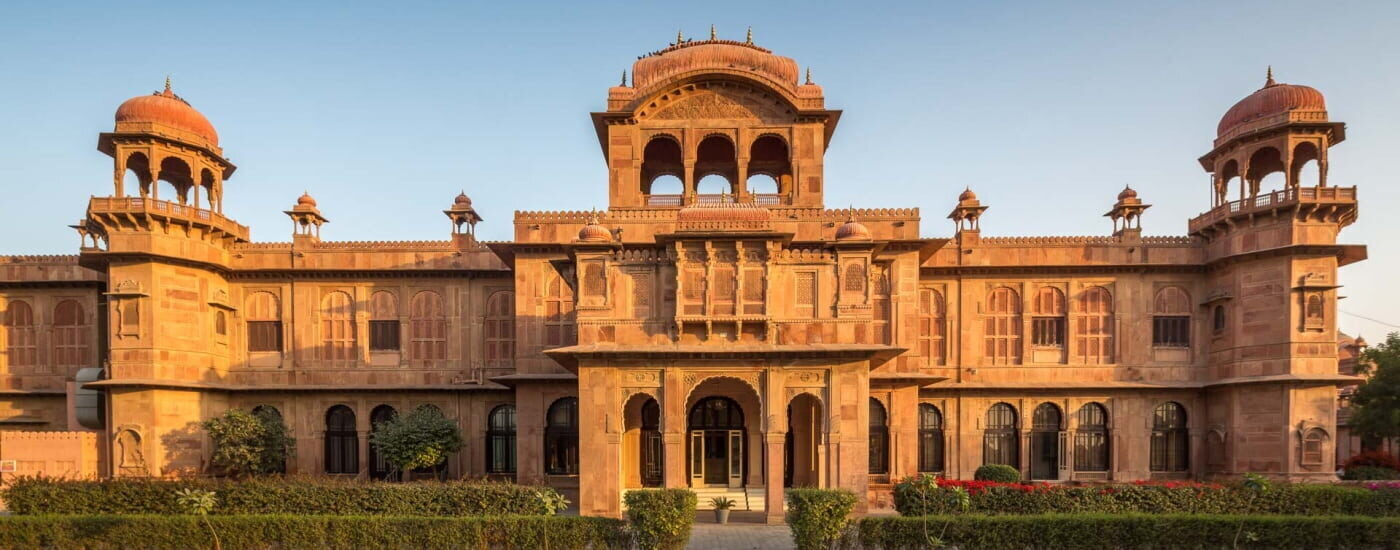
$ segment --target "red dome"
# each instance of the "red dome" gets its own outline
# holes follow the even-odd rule
[[[1137,192],[1129,186],[1125,186],[1125,189],[1117,195],[1118,200],[1136,199],[1138,196]]]
[[[703,69],[738,70],[757,74],[791,91],[798,85],[798,67],[795,60],[774,54],[768,50],[746,42],[712,39],[711,40],[682,42],[638,60],[633,67],[633,88],[643,89],[680,74]]]
[[[1307,86],[1275,83],[1270,75],[1265,86],[1240,101],[1227,111],[1220,121],[1217,128],[1217,137],[1223,136],[1239,126],[1248,122],[1270,116],[1293,111],[1326,111],[1325,99],[1322,93],[1315,89]]]
[[[870,230],[863,224],[852,219],[841,226],[837,229],[835,236],[836,240],[870,240],[872,237]]]
[[[191,133],[205,140],[210,146],[218,147],[218,135],[212,124],[199,112],[173,93],[168,82],[163,92],[134,97],[121,104],[115,114],[115,122],[119,125],[123,123],[155,123]]]
[[[964,192],[960,193],[958,199],[961,203],[961,201],[970,201],[977,200],[977,196],[968,186]]]
[[[309,195],[309,192],[304,192],[304,194],[298,198],[297,205],[302,206],[308,206],[313,207],[317,206],[317,203],[313,197]]]

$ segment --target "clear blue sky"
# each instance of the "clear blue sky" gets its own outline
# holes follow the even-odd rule
[[[331,220],[323,235],[334,240],[446,239],[449,225],[440,212],[464,188],[487,220],[478,228],[484,239],[509,239],[513,210],[580,209],[606,205],[605,168],[587,113],[605,108],[605,92],[640,54],[666,46],[679,28],[702,38],[715,23],[722,37],[740,39],[751,24],[756,42],[811,68],[831,107],[846,110],[826,159],[829,206],[919,206],[925,237],[948,236],[952,227],[943,217],[968,184],[992,207],[982,221],[987,235],[1104,235],[1112,229],[1103,214],[1125,183],[1154,205],[1143,221],[1147,235],[1184,235],[1187,219],[1209,208],[1208,177],[1194,160],[1210,148],[1217,120],[1231,104],[1258,88],[1270,63],[1280,81],[1311,85],[1325,92],[1333,119],[1348,122],[1348,140],[1331,152],[1331,183],[1359,187],[1361,216],[1342,241],[1369,244],[1371,260],[1342,270],[1346,311],[1400,325],[1400,294],[1394,290],[1400,217],[1388,211],[1400,205],[1393,162],[1400,157],[1400,2],[1241,1],[1237,2],[921,2],[900,6],[879,2],[731,2],[390,3],[6,2],[0,9],[0,179],[6,187],[0,214],[0,253],[75,253],[79,238],[65,226],[81,218],[89,195],[110,195],[111,160],[95,150],[97,133],[111,130],[113,109],[125,99],[157,89],[172,74],[176,91],[213,121],[238,172],[226,185],[225,213],[252,227],[255,240],[289,240],[290,223],[281,212],[306,188]],[[1390,327],[1343,315],[1343,328],[1377,341]]]

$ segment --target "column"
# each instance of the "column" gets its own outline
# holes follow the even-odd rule
[[[686,474],[686,421],[684,381],[682,369],[672,367],[664,369],[661,396],[663,444],[663,485],[667,488],[686,488],[689,484]]]

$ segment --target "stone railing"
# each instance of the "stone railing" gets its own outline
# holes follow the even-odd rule
[[[240,240],[249,240],[249,228],[213,211],[168,201],[136,197],[92,197],[88,209],[89,214],[113,214],[159,216],[172,221],[211,227],[229,234]]]
[[[1292,187],[1222,204],[1190,220],[1188,227],[1190,232],[1194,233],[1200,229],[1230,217],[1275,209],[1304,203],[1323,204],[1348,204],[1356,202],[1356,187]]]

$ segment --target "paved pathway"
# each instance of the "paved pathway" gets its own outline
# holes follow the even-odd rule
[[[765,525],[762,512],[731,511],[730,522],[726,525],[714,524],[713,513],[709,511],[698,512],[687,550],[714,550],[791,549],[795,548],[788,528],[785,524],[773,525]]]

